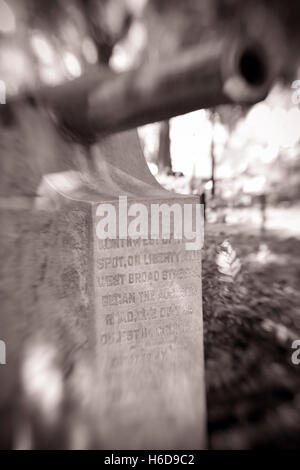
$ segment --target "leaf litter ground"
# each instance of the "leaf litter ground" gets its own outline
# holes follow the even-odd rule
[[[203,293],[204,331],[208,417],[209,446],[214,449],[285,448],[300,448],[300,365],[292,364],[292,344],[295,339],[300,339],[300,238],[284,238],[273,231],[262,235],[257,232],[250,233],[242,226],[211,225],[206,228],[205,248],[203,254]]]

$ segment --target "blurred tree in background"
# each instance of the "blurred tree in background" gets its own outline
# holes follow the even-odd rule
[[[56,54],[62,55],[66,49],[77,55],[77,59],[87,63],[95,62],[95,57],[90,50],[95,47],[99,63],[109,64],[115,48],[128,35],[131,28],[137,21],[146,26],[148,39],[145,54],[153,58],[177,52],[190,45],[208,40],[220,33],[225,35],[232,30],[240,30],[243,35],[250,31],[258,36],[264,33],[264,25],[273,21],[275,30],[273,36],[283,34],[286,43],[284,50],[286,56],[282,76],[290,79],[297,70],[300,46],[299,20],[300,14],[299,2],[295,0],[284,2],[277,0],[171,0],[89,0],[54,0],[47,4],[39,0],[1,0],[0,5],[2,15],[0,31],[1,43],[14,42],[29,53],[32,48],[32,34],[38,32],[46,37]],[[9,6],[14,15],[15,27],[9,30],[7,8]],[[140,37],[136,36],[136,42],[140,42]],[[280,54],[283,49],[274,52]]]
[[[134,66],[141,60],[163,60],[165,56],[178,53],[181,49],[238,31],[242,37],[250,31],[252,35],[264,35],[266,24],[273,23],[273,34],[265,39],[273,44],[274,53],[283,57],[280,81],[267,99],[251,108],[236,106],[222,106],[162,123],[156,143],[146,153],[158,155],[158,166],[166,171],[172,168],[172,152],[175,146],[183,166],[190,158],[190,142],[198,133],[196,156],[199,166],[204,167],[204,140],[208,145],[211,160],[207,177],[193,178],[193,189],[188,179],[163,174],[165,187],[181,192],[180,183],[184,191],[212,189],[216,206],[242,205],[244,200],[267,193],[269,200],[290,202],[300,198],[300,160],[299,107],[292,103],[291,81],[296,77],[300,51],[300,0],[167,0],[51,0],[0,0],[0,79],[6,82],[9,94],[16,94],[25,89],[35,90],[40,84],[53,85],[76,78],[93,68],[107,66],[119,71]],[[295,219],[296,210],[291,212],[289,222],[286,210],[274,212],[274,219],[281,238],[273,236],[253,237],[251,223],[239,225],[233,236],[226,224],[214,225],[207,233],[203,267],[204,333],[206,352],[206,377],[208,397],[208,426],[212,448],[249,448],[263,445],[276,447],[299,441],[300,405],[299,371],[290,366],[290,342],[299,327],[299,240],[289,239],[281,243],[285,229],[298,229]],[[224,277],[224,264],[216,263],[216,255],[219,245],[223,248],[227,281]],[[175,133],[188,136],[183,145],[174,140]],[[13,136],[12,145],[18,146],[18,156],[23,144]],[[237,255],[241,258],[242,271],[236,269]],[[235,248],[224,242],[224,236],[229,236]],[[35,134],[30,122],[28,128],[35,140]],[[234,269],[230,272],[230,255]],[[174,121],[182,125],[173,128]]]
[[[154,58],[163,57],[172,53],[174,54],[190,45],[212,40],[219,35],[225,37],[233,31],[240,31],[241,37],[246,36],[248,32],[252,37],[263,37],[267,25],[273,22],[273,33],[267,40],[274,44],[274,53],[284,57],[284,64],[282,68],[280,80],[290,86],[291,82],[296,76],[299,63],[300,41],[299,25],[300,19],[300,6],[298,0],[291,0],[287,2],[263,0],[204,0],[200,1],[190,0],[183,1],[177,0],[171,2],[167,0],[153,0],[148,3],[146,22],[148,28],[150,56]],[[240,119],[244,118],[249,110],[249,107],[234,106],[220,106],[207,114],[213,125],[216,116],[225,127],[230,135],[233,132]],[[214,145],[212,141],[211,151],[212,185],[214,194],[215,182],[215,167],[217,163],[213,155]],[[166,147],[166,142],[159,147]],[[159,160],[158,167],[163,166]],[[162,158],[161,153],[158,158]]]
[[[284,65],[281,71],[281,83],[290,83],[296,75],[299,64],[300,36],[298,27],[300,18],[300,8],[298,0],[290,0],[284,3],[280,0],[105,0],[54,0],[49,3],[38,0],[0,0],[0,75],[7,85],[8,93],[14,94],[28,88],[33,90],[41,84],[52,85],[75,78],[91,68],[105,64],[119,71],[134,66],[141,60],[161,60],[164,56],[177,53],[182,49],[197,43],[202,44],[220,36],[224,38],[233,31],[240,31],[241,37],[248,33],[255,36],[263,36],[266,24],[273,23],[273,34],[265,40],[274,41],[274,53],[284,57]],[[231,145],[231,138],[250,109],[240,106],[221,106],[206,114],[213,122],[215,118],[227,129],[228,137],[222,160],[234,160],[235,152]],[[164,122],[161,129],[157,155],[159,168],[168,171],[172,168],[172,162],[170,144],[170,125]],[[214,189],[220,161],[212,156],[216,146],[212,142],[211,151]]]

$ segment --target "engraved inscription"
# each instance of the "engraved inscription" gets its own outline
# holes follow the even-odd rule
[[[126,356],[129,360],[134,351],[134,357],[145,357],[147,351],[159,346],[160,353],[153,356],[158,360],[166,356],[162,353],[172,345],[180,343],[181,339],[187,335],[201,333],[199,305],[201,301],[201,255],[199,251],[185,251],[184,243],[177,240],[97,240],[95,254],[95,279],[97,310],[99,325],[98,339],[101,347],[116,348],[109,353],[113,355],[109,362],[113,368],[120,364],[118,347],[122,347],[122,365]]]
[[[173,433],[180,442],[197,440],[202,432],[201,422],[204,400],[203,363],[201,267],[201,251],[186,250],[184,240],[151,240],[133,239],[101,240],[94,236],[94,278],[97,354],[97,360],[101,390],[99,404],[105,423],[105,433],[110,428],[110,435],[123,435],[124,430],[134,429],[144,442],[152,442],[153,429],[165,429],[173,432],[172,423],[181,423]],[[177,445],[172,437],[172,445]]]

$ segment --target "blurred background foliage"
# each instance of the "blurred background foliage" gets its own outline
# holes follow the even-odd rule
[[[203,292],[205,323],[206,371],[210,444],[211,448],[246,448],[266,446],[299,446],[300,416],[299,370],[290,363],[291,338],[299,337],[299,275],[300,151],[300,80],[299,62],[300,50],[300,0],[162,0],[54,0],[47,2],[40,0],[0,0],[0,79],[6,83],[8,95],[15,95],[26,89],[33,91],[42,84],[51,86],[80,76],[94,67],[108,66],[117,71],[127,70],[145,60],[163,60],[164,55],[173,54],[188,46],[229,34],[233,30],[240,31],[241,37],[250,29],[257,35],[264,35],[264,25],[273,23],[274,53],[284,57],[281,74],[266,100],[251,107],[225,106],[199,111],[139,129],[140,138],[151,171],[164,186],[173,191],[206,195],[208,223],[203,268]]]
[[[233,31],[240,31],[241,37],[251,30],[252,34],[263,35],[265,25],[272,23],[274,29],[269,41],[274,41],[274,53],[284,55],[284,64],[278,81],[267,100],[251,109],[239,106],[221,106],[213,110],[201,111],[174,119],[169,123],[148,126],[138,130],[151,170],[167,188],[181,192],[207,193],[207,201],[211,199],[241,204],[262,193],[270,193],[272,201],[294,201],[300,197],[299,151],[300,131],[299,125],[300,109],[293,97],[297,91],[291,87],[297,77],[300,51],[300,35],[299,30],[300,10],[299,1],[258,0],[57,0],[47,3],[37,0],[0,0],[0,77],[6,84],[8,94],[16,94],[25,89],[33,90],[42,84],[53,85],[78,77],[93,67],[104,64],[118,71],[126,70],[145,60],[159,60],[166,55],[175,54],[183,48],[210,40],[220,34],[225,37]],[[279,37],[281,46],[276,42]]]

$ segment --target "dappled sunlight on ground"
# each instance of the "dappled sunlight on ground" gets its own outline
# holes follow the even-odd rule
[[[296,205],[291,207],[267,207],[265,216],[266,218],[265,225],[265,229],[276,231],[278,236],[284,237],[291,236],[300,237],[300,205]],[[236,209],[226,208],[224,212],[226,219],[226,223],[230,225],[247,224],[250,230],[261,228],[262,224],[262,214],[260,208],[258,207],[234,208]],[[253,227],[249,227],[250,224]]]

